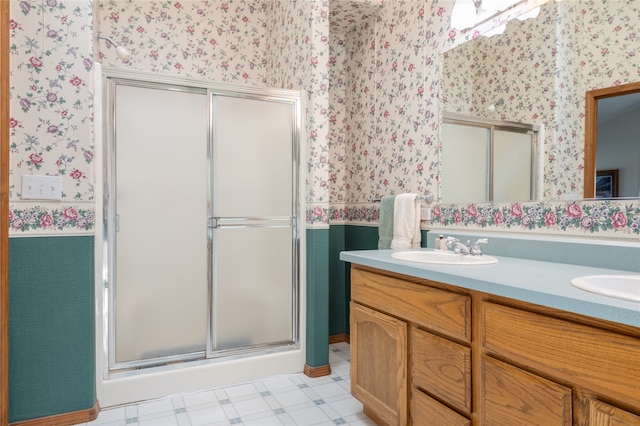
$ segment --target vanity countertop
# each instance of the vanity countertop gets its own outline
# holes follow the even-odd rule
[[[499,263],[480,265],[447,265],[419,263],[396,260],[391,257],[392,250],[362,250],[340,252],[340,260],[379,269],[406,275],[440,282],[456,286],[575,313],[628,325],[640,327],[640,302],[628,301],[600,295],[575,288],[570,283],[571,279],[578,276],[610,274],[629,275],[634,273],[627,271],[532,260],[511,257],[495,256]]]

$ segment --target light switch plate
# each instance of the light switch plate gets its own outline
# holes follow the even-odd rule
[[[427,207],[421,207],[420,210],[420,219],[423,221],[430,221],[431,219],[431,208]]]
[[[37,175],[22,175],[22,188],[21,199],[28,199],[51,200],[62,200],[62,178],[59,176]]]

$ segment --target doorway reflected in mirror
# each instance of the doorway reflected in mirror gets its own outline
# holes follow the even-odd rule
[[[640,82],[589,91],[586,94],[585,147],[584,194],[585,198],[609,198],[616,197],[629,198],[640,197]],[[614,191],[601,190],[601,185],[612,183]]]

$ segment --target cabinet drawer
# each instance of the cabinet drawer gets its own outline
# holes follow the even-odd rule
[[[471,306],[470,297],[466,295],[447,291],[357,269],[352,268],[351,291],[352,300],[356,301],[392,315],[398,316],[425,328],[467,343],[471,341]]]
[[[471,426],[470,420],[464,417],[418,390],[414,390],[413,394],[412,421],[412,426]]]
[[[451,405],[467,415],[471,413],[471,349],[419,329],[412,328],[412,372],[414,379],[414,385],[423,389],[430,394]]]
[[[586,388],[619,400],[632,406],[640,406],[640,339],[618,334],[613,332],[487,302],[483,308],[482,328],[486,352],[499,355],[518,364],[525,365],[550,377]]]
[[[571,404],[572,398],[571,389],[488,357],[483,357],[482,366],[484,389],[483,407],[482,414],[483,419],[482,424],[511,426],[516,425],[522,425],[569,426],[572,421],[572,411]]]

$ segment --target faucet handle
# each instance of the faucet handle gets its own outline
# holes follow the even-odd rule
[[[482,251],[480,247],[480,244],[484,244],[488,243],[488,238],[479,238],[473,245],[470,250],[471,254],[476,255],[482,255]]]

